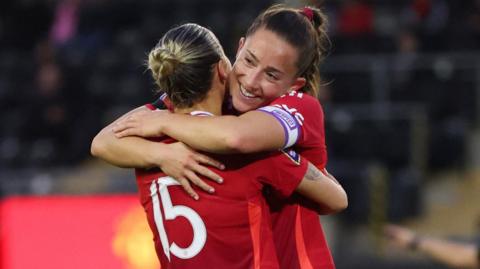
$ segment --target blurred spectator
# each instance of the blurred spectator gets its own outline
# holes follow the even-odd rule
[[[28,97],[29,103],[23,109],[26,116],[24,127],[20,135],[27,144],[28,152],[25,152],[27,161],[37,165],[47,165],[55,163],[62,164],[68,153],[68,149],[70,136],[69,132],[71,125],[71,114],[69,108],[71,102],[66,94],[64,79],[62,69],[58,64],[55,57],[55,52],[48,42],[43,42],[38,44],[36,52],[36,68],[32,88]]]
[[[445,44],[448,39],[445,34],[445,31],[449,21],[450,9],[448,3],[444,0],[413,0],[410,5],[407,6],[403,13],[402,21],[403,27],[407,27],[415,30],[422,34],[421,38],[425,40],[425,48],[429,50],[434,50],[445,49]]]
[[[480,0],[475,0],[471,9],[470,8],[470,13],[467,17],[467,27],[468,31],[467,35],[471,35],[471,39],[473,39],[473,43],[472,48],[478,48],[480,45]]]
[[[66,0],[59,2],[55,10],[55,17],[52,25],[50,31],[50,38],[53,43],[57,46],[61,46],[67,43],[72,40],[75,36],[77,31],[78,23],[78,16],[79,10],[80,0]]]
[[[412,4],[411,3],[411,8],[416,17],[422,20],[423,19],[425,19],[429,14],[431,10],[432,4],[430,0],[414,0]]]
[[[64,93],[62,72],[59,66],[53,62],[48,63],[43,63],[39,66],[36,77],[36,84],[30,105],[30,112],[28,130],[25,134],[28,135],[27,141],[33,141],[31,158],[34,158],[33,162],[40,161],[52,161],[58,157],[61,161],[66,151],[69,127],[69,118],[68,103],[65,99]]]
[[[343,35],[352,36],[356,36],[364,34],[368,34],[373,32],[373,17],[374,13],[371,5],[365,1],[359,0],[346,0],[340,10],[338,17],[338,30],[339,34]]]
[[[475,32],[480,34],[480,0],[475,0],[469,18],[472,28]]]
[[[443,239],[418,235],[413,231],[405,227],[394,225],[387,225],[385,228],[385,234],[392,244],[400,248],[413,250],[424,254],[436,261],[454,268],[479,268],[480,264],[480,251],[479,246],[472,243],[461,243]]]
[[[405,85],[412,81],[414,71],[414,68],[418,55],[419,42],[414,32],[412,31],[406,30],[399,33],[397,37],[397,52],[395,53],[393,65],[393,72],[392,76],[394,89],[397,88],[402,88],[408,85]]]

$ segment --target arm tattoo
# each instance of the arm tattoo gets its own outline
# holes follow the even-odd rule
[[[322,173],[319,169],[312,164],[310,163],[308,163],[308,167],[307,172],[305,176],[305,179],[312,180],[320,180],[324,178],[322,177],[326,177],[333,181],[335,183],[339,185],[341,184],[330,174],[326,171],[325,173],[327,174]]]
[[[313,165],[310,163],[308,163],[308,166],[307,171],[304,178],[308,180],[318,180],[322,179],[323,174],[322,173],[322,172]]]

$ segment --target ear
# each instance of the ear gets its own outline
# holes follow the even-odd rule
[[[245,37],[241,37],[243,38],[240,38],[238,47],[235,58],[239,58],[238,57],[245,43]]]
[[[289,90],[290,91],[297,91],[304,87],[306,83],[306,79],[303,77],[297,77],[290,87]]]
[[[229,73],[230,73],[232,67],[230,62],[227,58],[223,58],[219,61],[218,66],[218,72],[219,78],[222,83],[224,83],[227,78]]]

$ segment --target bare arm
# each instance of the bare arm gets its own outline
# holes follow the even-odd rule
[[[134,136],[121,138],[117,138],[112,131],[112,127],[121,120],[127,117],[133,113],[151,111],[144,107],[140,107],[129,112],[112,123],[100,131],[93,140],[91,146],[91,154],[116,166],[126,168],[147,168],[158,167],[166,174],[176,179],[192,197],[199,197],[191,187],[189,181],[190,181],[204,190],[210,192],[215,190],[196,175],[197,173],[213,180],[219,183],[223,181],[220,176],[200,164],[204,164],[214,166],[223,170],[223,165],[207,156],[202,154],[197,153],[181,143],[165,144]]]
[[[459,243],[447,240],[430,237],[421,237],[409,229],[395,225],[389,225],[384,229],[387,235],[394,245],[402,248],[415,250],[423,253],[435,260],[442,263],[455,268],[478,268],[479,266],[478,248],[475,244]]]
[[[139,107],[129,112],[101,130],[94,138],[91,145],[91,154],[96,157],[101,159],[113,165],[124,168],[150,168],[158,166],[158,164],[162,161],[158,159],[161,155],[162,151],[166,150],[165,145],[161,143],[156,143],[143,138],[133,136],[120,138],[115,137],[112,128],[117,122],[127,117],[133,113],[140,111],[144,111],[149,110],[145,107]]]
[[[435,238],[422,237],[418,243],[418,250],[425,253],[430,256],[434,259],[438,261],[453,267],[458,268],[478,268],[479,264],[477,256],[478,247],[473,244],[463,244]]]
[[[296,190],[300,194],[310,199],[319,205],[317,209],[319,214],[332,214],[344,210],[348,205],[348,199],[346,193],[341,185],[329,174],[325,175],[313,165],[309,162],[307,172]]]
[[[137,115],[132,115],[121,121],[114,129],[118,137],[123,137],[135,135],[147,137],[156,136],[163,134],[167,135],[185,143],[196,149],[208,152],[219,153],[248,153],[278,149],[283,147],[285,143],[285,136],[283,127],[274,117],[266,113],[259,111],[251,111],[238,116],[202,117],[195,117],[187,115],[176,114],[160,111],[154,111],[149,113],[141,113]]]

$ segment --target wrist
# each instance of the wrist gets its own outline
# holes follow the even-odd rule
[[[166,121],[162,119],[163,120],[158,120],[157,125],[157,136],[160,137],[164,135],[165,133],[165,127],[166,127],[164,123]]]
[[[171,116],[173,115],[169,112],[163,111],[158,114],[159,115],[160,115],[155,122],[156,123],[157,135],[160,136],[164,135],[166,130],[168,126],[167,122],[172,122]]]
[[[145,150],[144,158],[144,162],[148,168],[152,168],[156,167],[160,168],[161,164],[163,160],[163,154],[165,151],[165,147],[166,145],[162,143],[155,143],[155,144],[149,147]]]

